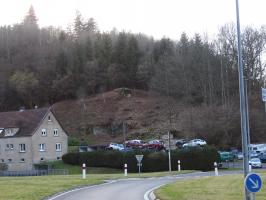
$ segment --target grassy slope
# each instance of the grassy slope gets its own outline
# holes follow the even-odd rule
[[[46,196],[50,195],[63,190],[71,188],[75,186],[86,185],[90,185],[94,184],[101,183],[100,177],[91,177],[90,179],[82,180],[80,176],[74,175],[76,176],[54,176],[32,177],[0,177],[0,189],[1,187],[0,198],[2,200],[39,200]]]
[[[179,181],[173,184],[168,185],[164,186],[156,191],[155,193],[158,198],[162,200],[214,200],[212,199],[219,200],[242,200],[244,195],[243,186],[243,177],[240,175],[229,175],[231,176],[215,177],[211,177],[192,180]],[[256,200],[265,200],[266,192],[265,188],[266,180],[265,182],[266,173],[263,173],[262,176],[264,188],[256,195]]]
[[[103,183],[104,180],[110,180],[122,178],[125,178],[122,173],[118,174],[90,174],[90,172],[85,180],[81,179],[81,175],[52,176],[30,177],[0,177],[0,200],[39,200],[50,195],[72,188],[79,186],[91,185],[96,184]],[[139,176],[138,174],[129,174],[128,178],[139,177],[148,177],[163,176],[168,175],[168,172],[159,172],[157,173],[144,173]],[[98,169],[97,172],[101,173],[104,169]],[[184,171],[181,173],[187,173],[192,171]],[[172,174],[177,174],[177,172],[172,172]],[[112,171],[108,171],[109,173]],[[93,170],[96,171],[96,169]]]

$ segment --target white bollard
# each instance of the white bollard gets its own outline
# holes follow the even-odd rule
[[[215,176],[218,176],[218,171],[217,162],[214,162],[215,174]]]
[[[124,164],[124,176],[127,176],[127,164]]]
[[[181,171],[180,159],[179,161],[178,159],[178,171]]]
[[[250,163],[249,164],[249,172],[253,171],[252,170],[252,167]]]
[[[82,168],[82,178],[85,179],[86,179],[86,165],[87,164],[83,163]]]

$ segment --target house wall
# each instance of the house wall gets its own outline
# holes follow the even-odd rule
[[[66,154],[68,150],[68,137],[54,116],[50,111],[46,116],[42,123],[36,131],[32,137],[33,164],[39,163],[43,161],[48,161],[57,160],[62,158],[62,155]],[[56,151],[56,143],[61,143],[61,151]],[[39,146],[41,144],[45,144],[45,149],[44,151],[40,151]],[[42,129],[46,129],[46,136],[42,136]],[[58,136],[54,136],[54,129],[58,129]],[[50,116],[50,121],[49,119]]]
[[[31,141],[31,137],[21,137],[17,138],[1,138],[0,141],[0,163],[5,162],[8,166],[8,170],[11,171],[18,171],[31,170],[32,168],[32,153],[31,148],[32,150]],[[19,144],[25,144],[25,152],[20,152],[20,149]],[[13,144],[13,149],[8,149],[6,148],[6,144]],[[13,161],[9,161],[10,158]],[[21,160],[24,159],[24,161]]]

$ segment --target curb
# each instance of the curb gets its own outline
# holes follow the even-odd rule
[[[155,187],[147,191],[144,195],[144,200],[160,200],[158,199],[157,199],[153,192],[155,190],[167,184],[162,184],[160,185]]]
[[[153,200],[158,200],[160,199],[156,199],[156,197],[153,191],[152,191],[149,196],[150,196],[150,199]]]

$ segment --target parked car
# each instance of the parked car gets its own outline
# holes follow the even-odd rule
[[[259,154],[264,152],[265,150],[266,152],[266,144],[250,144],[248,150],[249,148],[249,151],[255,152]]]
[[[236,147],[231,147],[233,148],[230,148],[230,153],[233,155],[234,159],[238,159],[238,155],[239,153],[238,149],[234,148]]]
[[[266,163],[266,153],[265,155],[264,153],[259,156],[259,157],[262,163]]]
[[[163,150],[165,148],[164,145],[163,141],[159,140],[152,140],[150,141],[145,144],[144,143],[144,147],[150,149]]]
[[[188,142],[184,144],[183,143],[183,147],[192,147],[199,146],[203,146],[207,144],[206,141],[205,141],[201,139],[194,139],[192,140],[191,140]]]
[[[259,156],[259,154],[258,153],[254,151],[250,151],[249,154],[250,158],[258,158]]]
[[[124,145],[122,144],[114,143],[110,143],[108,147],[107,148],[107,149],[112,150],[124,151],[125,149]]]
[[[238,152],[237,157],[238,160],[242,160],[243,158],[243,153],[242,152]]]
[[[230,152],[224,151],[220,151],[218,152],[220,156],[221,162],[226,162],[235,160],[234,159],[234,157],[232,153]]]
[[[250,164],[252,168],[262,168],[262,164],[260,159],[258,158],[253,158],[249,161],[249,165]]]
[[[185,139],[180,139],[175,141],[177,142],[175,143],[178,148],[182,148],[183,146],[183,144],[187,143],[187,140]]]
[[[145,148],[145,144],[146,144],[144,141],[140,140],[130,140],[125,142],[126,147],[133,148],[142,148],[140,149]]]

